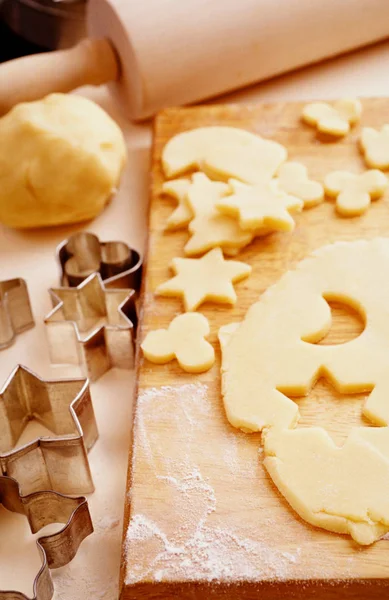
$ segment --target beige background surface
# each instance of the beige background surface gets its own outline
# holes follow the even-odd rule
[[[89,456],[97,491],[89,499],[96,532],[84,542],[75,560],[68,566],[53,572],[57,600],[80,600],[87,597],[96,600],[116,600],[122,528],[121,523],[130,435],[134,376],[131,372],[112,370],[91,387],[101,437]],[[0,383],[4,381],[17,363],[23,364],[45,377],[79,376],[77,368],[50,367],[42,319],[51,307],[47,288],[58,284],[58,269],[54,256],[56,245],[76,228],[65,227],[44,231],[20,233],[0,228],[0,279],[22,276],[28,281],[37,326],[19,337],[15,345],[0,354]],[[321,98],[331,98],[347,95],[374,96],[389,96],[389,83],[387,75],[389,60],[389,41],[354,54],[294,73],[223,98],[223,102],[248,102]],[[122,239],[142,251],[146,239],[145,220],[147,205],[148,165],[151,136],[151,124],[133,125],[127,121],[123,107],[116,107],[106,87],[96,90],[84,89],[79,92],[98,101],[119,123],[125,132],[128,146],[128,164],[118,195],[102,215],[84,228],[99,234],[102,239]],[[39,557],[34,541],[23,518],[10,514],[0,507],[0,589],[16,589],[31,595],[33,578],[39,568]],[[34,435],[37,430],[31,427],[29,434]]]

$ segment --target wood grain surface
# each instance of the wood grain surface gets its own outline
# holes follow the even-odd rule
[[[351,599],[381,598],[389,592],[389,539],[361,549],[350,538],[316,528],[302,521],[277,491],[263,467],[259,434],[244,434],[231,427],[225,418],[220,391],[220,355],[216,335],[220,326],[243,318],[249,306],[285,272],[315,249],[331,242],[385,236],[389,230],[389,195],[374,203],[365,215],[347,220],[336,215],[333,202],[328,201],[299,215],[293,234],[276,234],[257,240],[239,254],[239,259],[252,264],[253,272],[249,279],[236,285],[239,300],[234,308],[219,307],[208,302],[199,309],[209,320],[217,357],[215,366],[202,376],[182,373],[175,361],[165,366],[153,365],[139,357],[139,380],[132,455],[130,459],[121,580],[121,599],[177,598],[190,599],[277,599],[286,598]],[[179,132],[206,125],[229,125],[243,128],[281,142],[287,147],[290,159],[301,161],[308,167],[310,175],[320,180],[330,171],[341,168],[360,173],[365,168],[357,143],[360,127],[356,127],[345,139],[337,142],[319,141],[314,130],[299,121],[302,103],[279,103],[253,106],[213,106],[165,111],[156,118],[152,168],[148,258],[143,290],[143,313],[139,341],[152,329],[166,326],[182,309],[180,300],[156,298],[153,293],[157,285],[169,277],[169,263],[173,257],[182,256],[188,232],[165,233],[164,224],[174,205],[171,200],[160,195],[163,178],[160,162],[161,151],[166,141]],[[307,398],[298,399],[301,415],[299,426],[319,425],[325,427],[337,443],[342,444],[353,426],[368,423],[360,416],[364,394],[344,396],[334,391],[329,381],[320,380]],[[342,343],[363,331],[363,319],[342,305],[333,305],[333,327],[323,343]],[[389,122],[389,99],[365,99],[362,123],[374,127]]]

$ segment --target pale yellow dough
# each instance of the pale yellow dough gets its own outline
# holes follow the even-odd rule
[[[316,102],[308,104],[304,107],[302,114],[302,119],[308,124],[317,128],[320,132],[331,135],[335,137],[343,137],[350,131],[350,127],[360,120],[362,113],[362,106],[360,101],[357,99],[344,98],[337,101],[333,104],[329,104],[324,102]]]
[[[389,168],[389,125],[386,124],[378,131],[372,128],[368,127],[363,128],[361,133],[360,140],[361,149],[364,155],[365,161],[368,166],[371,167],[385,170]]]
[[[159,364],[164,364],[171,361],[176,358],[181,368],[190,373],[198,373],[206,371],[212,367],[215,358],[213,346],[205,339],[210,333],[209,323],[205,316],[198,313],[187,313],[174,318],[167,329],[161,329],[149,332],[141,345],[144,356],[151,362]]]
[[[389,280],[385,274],[389,272],[389,239],[377,238],[371,241],[341,242],[319,249],[267,290],[256,304],[252,305],[242,323],[221,328],[219,337],[222,347],[222,388],[226,413],[231,424],[245,431],[263,431],[265,465],[278,488],[300,516],[313,524],[335,532],[348,533],[360,544],[370,544],[389,530],[389,368]],[[375,427],[354,428],[343,446],[338,448],[324,429],[318,427],[295,429],[299,419],[298,405],[285,395],[308,395],[312,385],[325,372],[341,393],[368,392],[362,413]],[[366,318],[365,330],[360,336],[347,343],[336,345],[316,345],[331,327],[331,311],[323,295],[328,299],[337,299],[356,307]]]
[[[176,200],[178,204],[174,211],[169,216],[166,222],[166,230],[175,230],[187,227],[190,221],[193,219],[194,215],[187,202],[187,193],[192,181],[188,179],[177,179],[175,180],[167,181],[162,184],[162,193]]]
[[[8,226],[18,228],[29,228],[79,222],[91,219],[101,212],[117,187],[125,161],[126,149],[121,130],[106,112],[90,100],[77,95],[53,94],[39,101],[19,104],[0,120],[0,222]]]
[[[231,179],[230,184],[233,194],[221,199],[216,203],[216,207],[221,213],[238,219],[240,227],[244,230],[254,232],[259,232],[265,228],[267,232],[272,231],[290,231],[294,229],[295,224],[294,220],[290,214],[293,211],[301,211],[303,205],[303,201],[295,197],[278,190],[275,182],[270,182],[259,184],[252,186],[244,185]]]
[[[191,169],[202,170],[212,178],[225,181],[232,177],[251,184],[270,179],[276,172],[278,168],[287,158],[287,151],[281,144],[261,137],[242,129],[232,127],[212,126],[190,130],[174,136],[165,146],[162,153],[162,164],[165,175],[170,178],[175,177]]]
[[[236,220],[219,212],[216,208],[216,203],[230,192],[230,187],[224,183],[211,181],[204,173],[195,173],[192,178],[192,183],[187,192],[187,201],[194,218],[189,225],[189,231],[191,236],[184,249],[186,256],[196,256],[204,253],[213,248],[218,247],[222,248],[225,253],[235,253],[252,241],[253,234],[243,231]]]
[[[324,200],[324,192],[323,185],[319,182],[309,179],[307,167],[300,163],[291,161],[283,163],[278,171],[275,181],[278,189],[294,196],[302,200],[304,204],[304,208],[309,208],[315,206]]]
[[[370,206],[371,200],[375,200],[383,195],[387,187],[388,182],[386,177],[380,170],[370,170],[360,174],[356,174],[344,171],[335,171],[329,174],[325,177],[324,184],[327,195],[336,198],[336,209],[342,216],[349,217],[357,216],[363,214]]]
[[[249,276],[252,270],[250,265],[239,261],[225,260],[221,248],[215,248],[199,259],[191,258],[177,258],[173,259],[171,266],[176,276],[158,286],[155,292],[158,296],[181,297],[186,311],[195,311],[204,301],[210,301],[221,304],[235,304],[237,297],[233,284]]]

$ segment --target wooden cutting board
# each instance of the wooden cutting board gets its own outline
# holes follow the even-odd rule
[[[286,271],[316,248],[338,240],[349,240],[389,235],[389,194],[375,203],[364,216],[351,219],[340,218],[335,212],[333,203],[328,201],[299,215],[293,234],[275,234],[256,241],[238,256],[253,266],[252,277],[236,285],[238,302],[235,308],[219,307],[209,303],[200,308],[210,321],[217,359],[213,368],[203,375],[189,375],[180,370],[175,362],[165,366],[153,365],[139,357],[139,379],[132,455],[130,459],[121,580],[121,599],[263,599],[353,599],[382,598],[389,589],[389,539],[362,549],[346,537],[315,528],[301,520],[274,487],[262,464],[260,434],[244,434],[230,426],[225,417],[220,391],[220,354],[217,342],[217,332],[220,326],[243,318],[249,306]],[[225,125],[240,127],[278,141],[287,147],[290,159],[301,161],[309,168],[310,175],[320,180],[333,169],[346,169],[359,173],[365,168],[357,146],[359,127],[343,140],[333,143],[320,143],[314,130],[300,123],[302,103],[278,103],[253,106],[216,106],[171,110],[162,113],[156,118],[152,168],[148,258],[143,291],[143,314],[139,340],[151,329],[167,326],[173,317],[181,312],[181,303],[174,299],[155,298],[153,293],[157,285],[169,277],[169,263],[173,257],[182,256],[188,232],[164,233],[164,224],[173,207],[172,201],[159,195],[163,178],[160,162],[162,147],[174,134],[200,126]],[[329,382],[320,380],[307,398],[298,400],[301,414],[300,426],[320,425],[326,428],[338,443],[342,443],[353,426],[367,423],[361,418],[362,394],[345,396],[336,393]],[[323,343],[341,343],[359,334],[364,327],[360,317],[343,306],[333,306],[333,328]],[[389,99],[365,99],[362,124],[376,127],[389,122]]]

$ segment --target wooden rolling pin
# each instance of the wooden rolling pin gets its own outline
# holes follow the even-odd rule
[[[191,103],[242,87],[309,63],[385,38],[388,34],[389,2],[385,0],[216,0],[89,0],[87,17],[89,38],[72,49],[18,59],[0,66],[0,112],[4,113],[18,102],[40,98],[51,92],[66,92],[85,84],[97,85],[112,81],[126,103],[126,112],[133,119],[142,119],[167,106]]]

